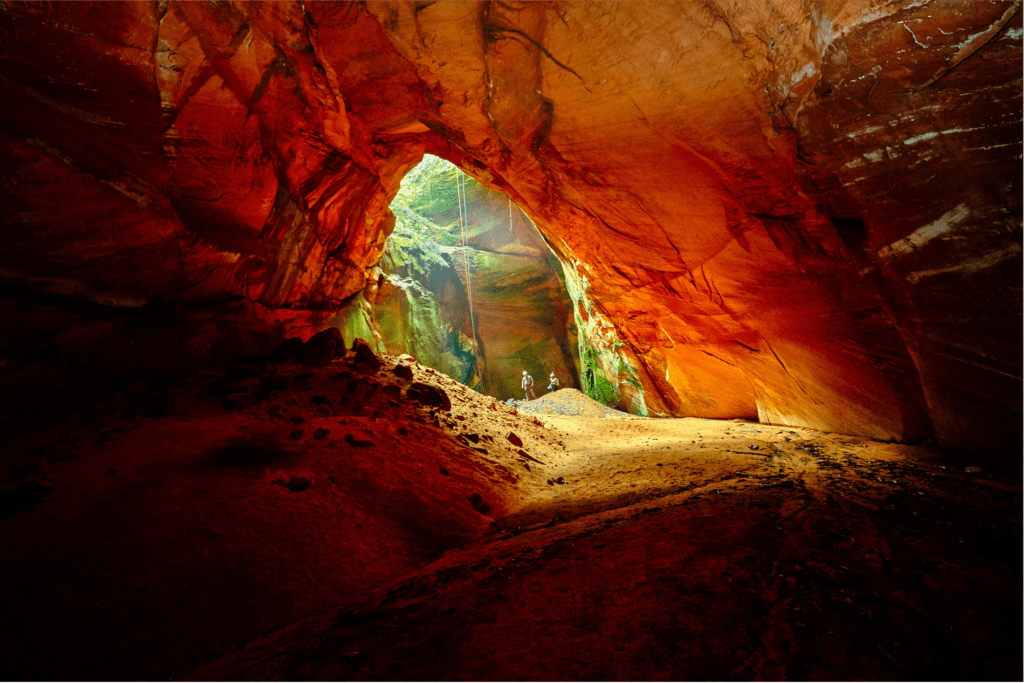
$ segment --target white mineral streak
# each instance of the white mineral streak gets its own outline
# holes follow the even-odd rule
[[[966,204],[962,203],[935,221],[920,228],[911,234],[880,250],[876,255],[882,260],[894,260],[908,253],[918,250],[930,241],[947,233],[954,229],[972,213]]]
[[[836,39],[848,33],[859,26],[885,18],[899,11],[903,11],[928,4],[930,0],[914,0],[900,3],[887,3],[864,12],[842,27],[839,31],[835,31],[832,20],[822,14],[816,3],[812,4],[811,18],[815,28],[812,32],[811,36],[819,55],[823,56],[826,51]]]
[[[1004,248],[983,254],[951,266],[908,273],[905,279],[910,283],[915,284],[922,279],[936,275],[948,273],[971,274],[992,267],[1021,253],[1022,249],[1019,244],[1012,244]]]

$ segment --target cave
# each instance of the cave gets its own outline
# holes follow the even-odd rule
[[[583,680],[723,679],[1021,680],[1022,636],[1022,20],[1021,1],[572,1],[160,2],[10,2],[0,5],[0,222],[0,532],[5,600],[0,626],[5,678],[20,680],[154,679]],[[453,241],[451,203],[420,212],[439,229],[429,240],[409,229],[398,193],[427,162],[459,178],[462,242]],[[520,369],[538,376],[537,400],[517,394]],[[542,374],[557,366],[563,388],[544,392]]]

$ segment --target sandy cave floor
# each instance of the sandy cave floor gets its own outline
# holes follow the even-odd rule
[[[10,430],[5,492],[22,491],[19,506],[9,494],[0,528],[12,591],[1,637],[13,646],[12,678],[173,678],[464,679],[1012,679],[1021,677],[1021,484],[1019,472],[964,472],[972,464],[931,449],[742,421],[583,416],[545,413],[614,414],[573,390],[563,390],[516,410],[405,359],[386,357],[379,373],[354,366],[351,355],[324,368],[253,363],[223,373],[206,373],[162,391],[136,387],[100,409],[58,418],[51,429]],[[449,412],[409,400],[408,381],[389,371],[396,364],[411,368],[414,381],[442,388],[453,402]]]

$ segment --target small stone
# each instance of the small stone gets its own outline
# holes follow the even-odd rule
[[[392,372],[397,376],[402,379],[409,381],[413,380],[413,372],[411,368],[404,365],[398,364],[393,368]]]
[[[317,415],[324,417],[328,417],[332,416],[332,411],[328,406],[324,405],[319,405],[321,406],[317,406],[316,411]]]
[[[406,392],[406,397],[410,400],[426,406],[433,406],[445,411],[450,411],[451,407],[451,401],[446,392],[434,386],[416,382],[409,386]]]
[[[326,438],[330,433],[330,429],[324,428],[318,428],[314,433],[314,439],[318,440],[322,440]]]
[[[523,444],[522,440],[515,433],[510,431],[506,437],[508,441],[518,448],[522,448]]]
[[[364,447],[370,447],[374,445],[372,441],[356,439],[352,434],[345,434],[344,439],[350,446],[363,448]]]
[[[302,439],[304,434],[304,429],[298,429],[291,431],[288,438],[293,441],[297,441]]]
[[[280,477],[274,480],[274,484],[282,486],[293,492],[300,492],[309,489],[313,484],[313,475],[309,474],[302,474],[298,475],[289,475]]]

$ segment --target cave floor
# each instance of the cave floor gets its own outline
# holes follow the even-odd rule
[[[930,449],[879,443],[866,439],[738,421],[580,418],[542,415],[549,440],[566,448],[532,449],[545,463],[546,481],[535,482],[516,510],[497,520],[487,536],[359,600],[278,631],[185,674],[185,678],[285,678],[385,680],[604,680],[765,679],[980,680],[1021,677],[1021,487],[1011,474],[964,474],[962,464]]]
[[[12,646],[8,677],[26,679],[98,678],[459,680],[736,679],[1008,680],[1021,678],[1021,481],[1017,472],[965,472],[966,462],[935,450],[744,421],[526,415],[412,363],[415,379],[444,389],[453,402],[450,412],[409,403],[385,359],[382,372],[364,377],[339,361],[324,369],[287,365],[203,375],[162,393],[137,388],[101,410],[11,437],[8,478],[46,487],[46,498],[7,508],[0,525],[10,589],[2,638]]]

